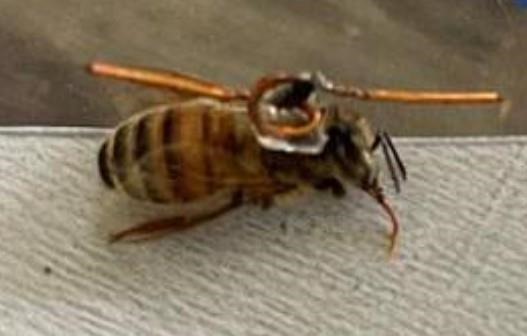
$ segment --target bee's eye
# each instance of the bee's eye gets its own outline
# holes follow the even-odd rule
[[[336,150],[344,157],[348,157],[354,156],[357,150],[355,143],[353,141],[352,132],[350,128],[344,125],[335,125],[328,128],[327,133],[330,139],[330,145]]]
[[[346,129],[347,128],[341,125],[333,125],[327,129],[327,132],[330,137],[331,138],[336,140],[340,142],[348,135],[346,134],[350,134],[350,131]]]
[[[351,131],[348,131],[345,138],[344,146],[346,153],[346,154],[348,157],[355,156],[358,150],[357,146],[352,135]]]

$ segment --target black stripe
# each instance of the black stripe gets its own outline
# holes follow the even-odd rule
[[[171,149],[164,150],[164,160],[163,164],[167,173],[169,181],[166,182],[170,185],[170,190],[173,195],[178,195],[177,185],[176,181],[179,179],[178,163],[179,160],[175,151]],[[176,140],[179,135],[175,133],[178,132],[178,128],[176,124],[176,115],[174,109],[169,109],[164,112],[162,123],[162,136],[163,142],[162,144],[164,148],[168,148],[173,144],[175,138]],[[176,169],[170,168],[175,167]]]
[[[152,169],[152,161],[156,157],[144,157],[153,151],[152,144],[150,138],[150,128],[152,124],[150,121],[154,116],[148,114],[141,117],[136,124],[133,154],[135,163],[141,167],[141,171],[145,172],[144,176],[149,176],[149,178],[143,178],[142,181],[149,200],[160,202],[164,200],[160,195],[154,183],[155,178],[151,175],[159,173]]]
[[[102,145],[99,150],[98,157],[98,164],[100,176],[105,185],[110,188],[114,188],[115,186],[111,178],[108,164],[108,160],[107,151],[108,143],[106,140]]]
[[[116,132],[114,136],[113,143],[112,159],[114,166],[116,170],[117,176],[121,182],[125,181],[126,177],[126,166],[125,168],[126,160],[126,149],[127,145],[126,140],[128,132],[129,125],[122,125]]]
[[[202,143],[202,148],[206,148],[215,144],[209,144],[209,139],[211,131],[210,107],[203,112],[202,117]],[[206,150],[203,152],[205,180],[206,191],[209,193],[213,190],[214,186],[213,185],[213,171],[211,165],[210,158],[210,154],[209,156]]]
[[[150,144],[148,132],[148,115],[142,117],[137,121],[136,128],[136,132],[134,142],[133,151],[134,151],[133,155],[135,161],[140,161],[148,151]]]

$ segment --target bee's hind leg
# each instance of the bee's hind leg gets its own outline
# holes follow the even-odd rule
[[[240,206],[242,203],[243,198],[241,192],[235,192],[232,196],[231,201],[225,205],[211,212],[198,215],[194,217],[177,216],[149,221],[138,225],[115,233],[111,235],[109,241],[111,243],[124,240],[141,240],[170,233],[183,231],[224,214]]]
[[[110,243],[126,240],[135,241],[144,239],[174,231],[181,231],[191,227],[196,223],[191,223],[188,218],[181,216],[176,216],[168,218],[158,219],[142,223],[136,226],[111,234],[109,239]]]

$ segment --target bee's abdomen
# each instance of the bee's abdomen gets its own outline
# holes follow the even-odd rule
[[[175,107],[168,107],[136,116],[119,126],[111,137],[103,144],[99,157],[99,168],[102,179],[109,186],[114,186],[133,197],[158,202],[179,202],[191,201],[206,197],[219,190],[221,186],[214,183],[215,178],[220,178],[233,170],[228,167],[230,163],[212,155],[211,147],[228,144],[232,137],[234,119],[230,115],[211,111],[211,107],[196,105],[196,107],[185,107],[185,113],[175,110]]]

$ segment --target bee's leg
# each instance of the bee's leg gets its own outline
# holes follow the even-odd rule
[[[125,230],[120,231],[111,235],[110,240],[111,243],[125,239],[135,240],[139,240],[178,231],[184,231],[204,222],[212,219],[228,212],[238,207],[242,204],[243,197],[241,192],[235,192],[232,196],[231,201],[225,205],[213,211],[193,217],[178,216],[160,219],[146,222]]]
[[[329,177],[318,181],[314,184],[314,188],[318,190],[331,190],[332,193],[335,197],[340,198],[344,197],[346,195],[346,191],[342,183],[337,179],[333,177]]]
[[[274,199],[273,195],[264,195],[266,196],[262,196],[259,200],[255,201],[260,205],[262,209],[266,210],[270,208],[274,205]]]
[[[259,188],[247,188],[244,194],[246,203],[253,204],[259,206],[263,209],[267,209],[271,207],[274,203],[274,194],[271,189],[267,188],[257,187]]]
[[[246,194],[249,202],[259,205],[264,210],[268,209],[274,205],[275,197],[278,195],[284,194],[290,192],[297,187],[293,185],[274,185],[270,187],[260,188],[260,187],[253,190],[248,190]]]

